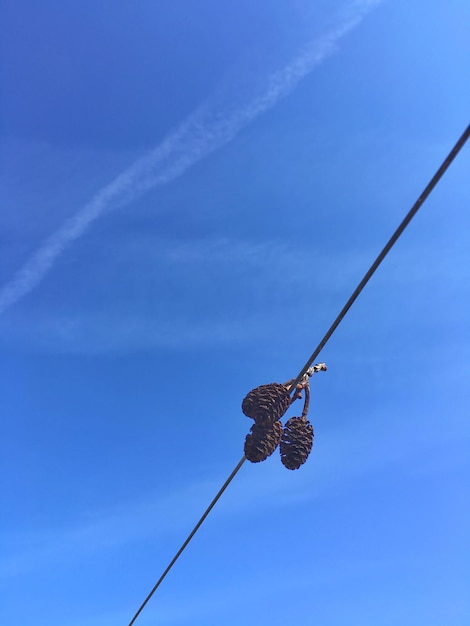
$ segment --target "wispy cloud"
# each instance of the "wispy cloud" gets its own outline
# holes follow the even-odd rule
[[[103,188],[83,207],[44,242],[35,253],[0,292],[0,315],[32,290],[41,282],[58,258],[71,243],[85,233],[92,223],[107,211],[132,202],[149,189],[171,182],[183,174],[190,167],[234,138],[239,131],[261,114],[273,107],[334,50],[338,41],[358,24],[363,18],[380,0],[361,0],[350,4],[347,17],[343,15],[338,24],[325,34],[311,42],[294,60],[267,78],[262,90],[246,104],[234,109],[227,107],[214,108],[206,105],[197,110],[173,133],[151,152],[136,162]]]
[[[361,416],[361,420],[349,424],[343,423],[340,428],[323,428],[321,446],[315,447],[310,460],[299,473],[286,472],[276,457],[254,467],[246,464],[230,487],[230,494],[222,499],[217,506],[218,523],[239,518],[253,511],[269,511],[320,499],[326,494],[338,493],[351,481],[368,474],[375,475],[385,467],[406,468],[407,474],[436,471],[435,456],[439,450],[439,464],[443,471],[465,464],[467,441],[462,441],[462,430],[458,424],[452,422],[445,433],[432,429],[423,431],[421,422],[411,423],[407,414],[397,418],[396,408],[391,405],[387,414],[378,422],[375,411]],[[70,527],[41,530],[3,532],[0,536],[3,545],[10,547],[0,559],[0,579],[23,575],[28,572],[49,567],[65,569],[82,560],[96,559],[96,555],[119,550],[126,546],[151,539],[155,546],[161,546],[170,537],[176,544],[195,523],[220,486],[225,474],[217,479],[196,480],[183,487],[174,487],[166,495],[154,491],[134,500],[128,500],[109,510],[95,511],[90,518],[83,517]],[[389,445],[398,430],[404,434],[405,440],[397,448]],[[458,447],[449,452],[451,442],[457,443]],[[165,546],[161,553],[167,559]]]
[[[211,237],[171,238],[145,233],[131,238],[121,237],[108,239],[105,251],[88,259],[83,279],[76,279],[74,296],[61,300],[61,307],[52,314],[49,307],[21,310],[1,322],[0,343],[13,341],[19,345],[76,354],[121,353],[132,351],[167,348],[173,350],[220,346],[260,345],[276,336],[278,350],[284,349],[290,354],[293,341],[302,341],[306,329],[325,329],[329,310],[339,309],[350,286],[361,278],[376,250],[364,244],[332,252],[275,239]],[[455,298],[463,276],[454,272],[456,259],[464,265],[466,250],[457,246],[452,256],[443,256],[430,274],[426,254],[426,242],[418,244],[403,244],[399,254],[387,264],[385,280],[375,285],[375,297],[380,303],[394,284],[405,301],[414,302],[417,293],[430,294],[436,281],[447,285],[449,300]],[[405,319],[388,306],[379,311],[383,340],[391,333],[406,332],[416,324],[422,325],[421,312],[410,304]],[[437,311],[426,318],[426,328],[435,336],[443,321]],[[361,329],[366,332],[367,319],[357,320],[353,329],[343,329],[344,338]],[[465,313],[463,307],[455,306],[449,313],[457,325],[463,321]],[[112,297],[114,275],[119,275],[119,298]],[[457,361],[445,374],[462,377]],[[171,297],[162,299],[160,294],[168,289],[171,274]],[[96,285],[90,285],[87,277],[93,267]],[[84,292],[95,302],[91,308],[82,296]],[[288,327],[292,330],[281,339],[279,329]],[[458,342],[458,336],[447,334],[447,342]],[[143,284],[135,280],[135,276],[146,276]],[[214,301],[211,295],[215,292],[220,294]]]
[[[60,309],[51,314],[49,309],[21,310],[3,321],[0,340],[14,341],[41,349],[80,353],[120,352],[161,348],[179,349],[207,345],[242,345],[248,342],[269,340],[280,326],[308,327],[312,324],[324,325],[321,311],[312,305],[311,291],[319,298],[339,298],[349,284],[360,277],[372,253],[368,249],[331,255],[298,246],[294,248],[284,242],[214,237],[195,238],[191,241],[144,236],[127,240],[107,241],[106,255],[113,259],[109,265],[101,258],[92,260],[101,294],[107,293],[105,285],[112,284],[112,275],[120,275],[120,299],[112,298],[112,306],[84,306],[81,296],[83,284],[74,285],[77,292],[69,302],[62,301]],[[144,285],[135,284],[133,276],[145,275],[152,285],[150,292]],[[171,273],[172,297],[163,299],[159,296],[167,287],[166,277]],[[317,268],[310,277],[309,289],[305,290],[305,275],[299,268]],[[214,303],[210,295],[215,290],[221,294]],[[265,310],[270,309],[270,320],[266,321]],[[286,337],[286,347],[293,340]],[[193,302],[189,308],[184,301]]]

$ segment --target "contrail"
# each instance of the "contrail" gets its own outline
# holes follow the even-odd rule
[[[156,186],[165,184],[179,177],[190,167],[231,140],[239,131],[258,116],[274,106],[279,100],[291,92],[293,88],[333,51],[337,42],[360,22],[373,6],[383,0],[359,0],[349,8],[352,15],[321,37],[313,41],[289,64],[268,77],[266,89],[246,105],[233,110],[224,110],[207,113],[206,109],[201,108],[192,115],[173,133],[147,155],[137,161],[102,189],[83,207],[44,242],[37,251],[0,291],[0,315],[35,288],[44,278],[63,251],[76,239],[82,235],[95,220],[108,210],[131,203],[146,191]]]

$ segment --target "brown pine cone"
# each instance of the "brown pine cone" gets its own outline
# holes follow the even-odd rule
[[[274,452],[280,442],[282,430],[282,425],[280,421],[277,421],[272,424],[266,423],[262,424],[256,423],[251,427],[250,432],[246,437],[244,449],[245,455],[248,460],[254,463],[263,461]]]
[[[297,469],[306,462],[312,448],[314,435],[313,426],[305,417],[292,417],[286,423],[283,430],[281,438],[280,447],[281,461],[286,468],[292,470]]]
[[[289,391],[284,385],[277,383],[270,383],[272,384],[262,385],[249,392],[242,402],[242,410],[244,414],[253,419],[258,423],[273,423],[279,420],[285,413],[289,407],[291,402]]]

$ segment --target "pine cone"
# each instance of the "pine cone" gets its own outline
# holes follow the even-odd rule
[[[281,461],[286,468],[292,470],[297,469],[306,462],[312,448],[314,435],[313,426],[305,417],[292,417],[286,423],[283,430],[280,445]]]
[[[280,421],[277,421],[272,424],[262,424],[256,423],[251,427],[250,432],[246,437],[244,449],[245,455],[248,460],[254,463],[263,461],[274,452],[280,442],[282,430],[282,425]]]
[[[279,420],[285,413],[289,407],[291,402],[289,391],[284,385],[277,383],[270,383],[272,384],[262,385],[249,392],[242,402],[242,410],[244,414],[253,419],[258,423],[273,423]]]

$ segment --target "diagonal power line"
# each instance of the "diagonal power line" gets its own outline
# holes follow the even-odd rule
[[[395,231],[370,267],[310,357],[290,387],[293,391],[326,344],[364,288],[406,228],[426,200],[465,144],[470,135],[470,125],[468,125],[450,152]],[[211,502],[189,535],[147,596],[130,622],[128,626],[132,626],[144,608],[202,524],[246,460],[244,455]]]
[[[470,126],[469,124],[452,149],[421,194],[388,241],[360,282],[310,357],[295,380],[291,389],[294,389],[296,385],[307,371],[319,354],[343,319],[359,295],[406,228],[442,177],[464,145],[470,135]]]
[[[244,455],[211,502],[189,535],[176,554],[145,599],[129,624],[129,626],[132,626],[143,609],[175,563],[179,557],[191,540],[221,496],[246,460]]]

